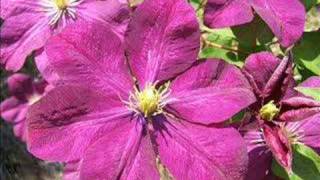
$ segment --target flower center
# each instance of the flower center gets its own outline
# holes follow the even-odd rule
[[[270,102],[264,105],[260,110],[259,114],[262,119],[267,121],[271,121],[279,114],[280,110],[274,103],[274,101],[270,101]]]
[[[63,10],[67,8],[68,4],[68,0],[54,0],[57,7],[61,10]]]
[[[125,102],[130,110],[131,110],[137,113],[142,114],[146,117],[154,116],[162,113],[163,111],[163,107],[169,102],[168,97],[169,97],[168,84],[163,85],[158,88],[157,89],[156,84],[147,84],[145,88],[141,91],[135,88],[135,92],[130,94],[129,101]]]

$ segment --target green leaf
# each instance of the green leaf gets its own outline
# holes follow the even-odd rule
[[[272,164],[272,170],[274,174],[284,179],[289,180],[314,180],[319,179],[320,175],[320,157],[314,150],[309,147],[299,143],[300,144],[297,144],[293,145],[293,155],[294,153],[293,161],[293,165],[292,172],[289,174],[274,160]]]
[[[315,100],[320,101],[320,86],[319,88],[315,87],[296,87],[295,89],[301,93],[307,96],[314,98]]]
[[[320,3],[320,0],[304,0],[302,1],[306,9],[307,10],[311,9],[311,8]]]
[[[296,45],[293,49],[294,59],[297,64],[306,68],[316,75],[320,75],[320,46],[318,45],[320,41],[320,31],[316,32],[307,32],[303,35],[302,39],[299,44]]]
[[[215,58],[222,59],[228,62],[229,63],[233,64],[237,66],[242,67],[244,63],[243,61],[238,59],[237,54],[237,53],[227,50],[219,48],[211,47],[207,47],[209,48],[205,48],[201,51],[200,58]]]

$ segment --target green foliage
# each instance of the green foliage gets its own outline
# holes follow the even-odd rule
[[[305,95],[313,98],[318,101],[320,101],[320,88],[303,87],[296,87],[295,89]]]
[[[296,63],[303,68],[305,68],[309,70],[316,75],[320,75],[320,46],[318,45],[320,41],[320,31],[316,32],[305,32],[303,36],[301,41],[293,48],[294,58]]]
[[[312,7],[320,3],[320,0],[304,0],[302,1],[307,11],[308,10],[312,8]]]
[[[294,145],[293,146],[293,154],[294,152],[293,163],[292,172],[288,173],[274,160],[272,166],[272,170],[274,174],[286,180],[314,180],[319,179],[320,175],[320,157],[314,150],[309,147],[302,144],[296,144]]]

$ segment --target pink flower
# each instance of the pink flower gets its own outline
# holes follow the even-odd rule
[[[66,26],[68,26],[76,21],[83,20],[91,22],[98,22],[111,28],[115,32],[121,36],[123,33],[126,27],[129,11],[126,4],[121,3],[117,0],[43,0],[1,0],[1,18],[4,19],[4,23],[2,24],[0,37],[1,39],[1,45],[0,64],[4,66],[7,70],[16,71],[20,69],[23,65],[27,56],[31,54],[34,51],[42,48],[50,36],[59,32]]]
[[[246,179],[250,180],[261,179],[271,175],[271,165],[273,157],[283,167],[289,172],[292,170],[292,145],[295,143],[303,143],[314,148],[315,150],[319,150],[320,145],[319,141],[320,133],[320,103],[309,97],[303,95],[294,89],[296,85],[292,73],[292,61],[291,56],[286,57],[282,60],[275,57],[270,53],[262,52],[249,56],[244,66],[243,71],[249,80],[257,98],[257,102],[250,107],[251,115],[250,121],[246,122],[245,126],[241,128],[248,145],[249,161],[248,173]],[[300,86],[307,87],[320,87],[320,77],[312,77],[301,84]]]
[[[26,116],[28,108],[34,103],[39,100],[44,93],[46,88],[47,92],[50,88],[45,81],[37,80],[33,80],[30,76],[23,74],[17,73],[12,75],[8,79],[8,83],[9,91],[12,96],[8,98],[1,102],[0,107],[1,117],[6,121],[14,125],[14,132],[17,137],[24,141],[26,140]]]
[[[300,38],[304,31],[304,27],[306,15],[304,7],[302,3],[298,0],[208,0],[205,10],[204,19],[206,25],[213,28],[217,28],[228,27],[247,23],[252,21],[254,17],[254,12],[253,14],[252,9],[266,22],[272,31],[279,40],[282,46],[288,47],[292,45]]]
[[[56,76],[50,78],[58,86],[32,107],[28,119],[29,138],[28,145],[30,151],[39,158],[54,161],[72,162],[68,168],[79,172],[67,174],[82,179],[159,179],[160,177],[156,162],[160,162],[175,179],[242,179],[246,171],[247,157],[244,141],[235,129],[222,126],[225,121],[255,101],[254,95],[249,89],[249,84],[238,68],[219,60],[196,60],[199,51],[200,41],[199,25],[192,7],[183,0],[145,0],[134,12],[124,41],[126,46],[106,27],[95,24],[81,24],[68,28],[60,34],[51,38],[45,48],[52,70]]]

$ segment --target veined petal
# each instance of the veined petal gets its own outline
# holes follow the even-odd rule
[[[25,74],[20,73],[16,73],[12,75],[7,79],[8,87],[10,94],[17,97],[22,99],[26,99],[26,96],[31,94],[33,91],[33,79],[29,76]]]
[[[266,124],[264,124],[263,127],[263,133],[265,141],[267,145],[273,154],[274,158],[277,160],[279,164],[287,170],[291,170],[293,154],[292,153],[291,145],[287,136],[280,127]]]
[[[269,174],[270,174],[272,162],[273,157],[271,152],[268,148],[265,141],[262,131],[259,131],[259,126],[257,121],[253,121],[253,122],[245,126],[240,130],[242,133],[245,140],[247,144],[247,149],[249,157],[249,164],[248,169],[245,180],[252,180],[263,179]]]
[[[205,24],[210,27],[215,28],[220,28],[238,25],[242,24],[247,23],[253,20],[253,14],[249,3],[245,0],[208,0],[206,7],[205,5],[204,20]]]
[[[165,166],[175,179],[180,180],[205,179],[217,179],[221,180],[226,179],[243,179],[246,172],[247,160],[247,156],[244,142],[239,133],[234,128],[218,128],[201,126],[163,116],[158,116],[154,121],[156,139],[158,152],[161,163]]]
[[[1,44],[0,63],[5,66],[6,69],[12,71],[16,71],[20,69],[23,65],[27,56],[31,54],[33,51],[38,49],[42,47],[50,36],[52,31],[48,25],[47,19],[44,13],[38,12],[31,12],[26,10],[12,16],[7,17],[1,27],[1,34],[0,32],[1,40]]]
[[[318,76],[314,76],[312,77],[311,77],[306,80],[300,84],[299,85],[299,86],[304,87],[316,87],[320,88],[320,77]]]
[[[27,102],[26,100],[22,100],[15,97],[11,97],[6,99],[0,104],[0,114],[2,118],[6,121],[10,123],[17,123],[17,117],[21,116],[19,115],[22,111],[24,109],[27,107]]]
[[[85,1],[78,6],[77,8],[77,12],[80,17],[88,21],[100,23],[101,25],[105,25],[113,31],[119,36],[122,41],[124,37],[124,33],[128,24],[130,12],[128,5],[120,2],[119,0],[108,0],[106,1]]]
[[[150,138],[141,124],[137,123],[138,119],[136,118],[129,123],[118,128],[112,129],[101,138],[89,147],[85,154],[84,159],[80,168],[80,178],[83,179],[150,179],[159,179],[159,175],[155,163],[156,161],[154,152],[151,143]]]
[[[92,88],[102,92],[110,93],[110,91],[121,96],[125,99],[128,97],[130,91],[133,87],[133,81],[129,74],[129,70],[125,60],[123,47],[119,38],[108,28],[98,24],[93,24],[79,21],[76,23],[69,26],[61,33],[51,38],[45,48],[45,52],[48,58],[48,62],[47,67],[53,71],[55,77],[60,78],[51,83],[77,84],[86,86],[90,84]],[[54,77],[50,79],[55,79]]]
[[[262,19],[266,22],[280,42],[282,46],[287,47],[293,45],[301,36],[304,30],[304,25],[306,16],[305,9],[302,3],[298,0],[251,0],[251,4],[254,9]]]
[[[320,130],[319,132],[320,126],[320,113],[318,113],[314,115],[307,118],[302,121],[295,122],[291,123],[288,123],[286,127],[291,129],[294,134],[297,135],[298,141],[307,145],[313,148],[319,153],[320,153],[320,140],[319,142],[320,136]]]
[[[292,66],[291,68],[292,63],[290,57],[285,57],[282,61],[276,57],[271,53],[267,52],[261,52],[254,54],[250,55],[246,60],[243,70],[256,93],[260,98],[267,98],[278,101],[282,98],[287,98],[294,95],[293,88],[295,85],[292,74]]]
[[[120,127],[124,124],[129,123],[131,114],[119,99],[120,98],[111,93],[109,94],[99,92],[82,86],[60,86],[50,91],[39,101],[30,107],[27,118],[28,132],[28,148],[30,152],[41,159],[53,161],[62,161],[67,162],[79,159],[82,156],[89,144],[100,138],[102,134],[106,133],[112,129]]]
[[[223,122],[251,104],[256,100],[254,95],[251,90],[247,81],[240,71],[237,68],[222,61],[214,60],[207,60],[195,64],[188,70],[176,78],[172,83],[170,87],[172,91],[171,97],[173,101],[169,103],[166,110],[185,120],[204,124],[217,123]]]
[[[183,0],[161,0],[163,1],[146,0],[136,9],[129,24],[127,34],[125,41],[127,48],[127,53],[133,73],[137,78],[142,89],[146,83],[151,83],[170,79],[190,67],[192,63],[196,61],[200,45],[200,32],[199,27],[195,13],[193,9],[188,3]]]

